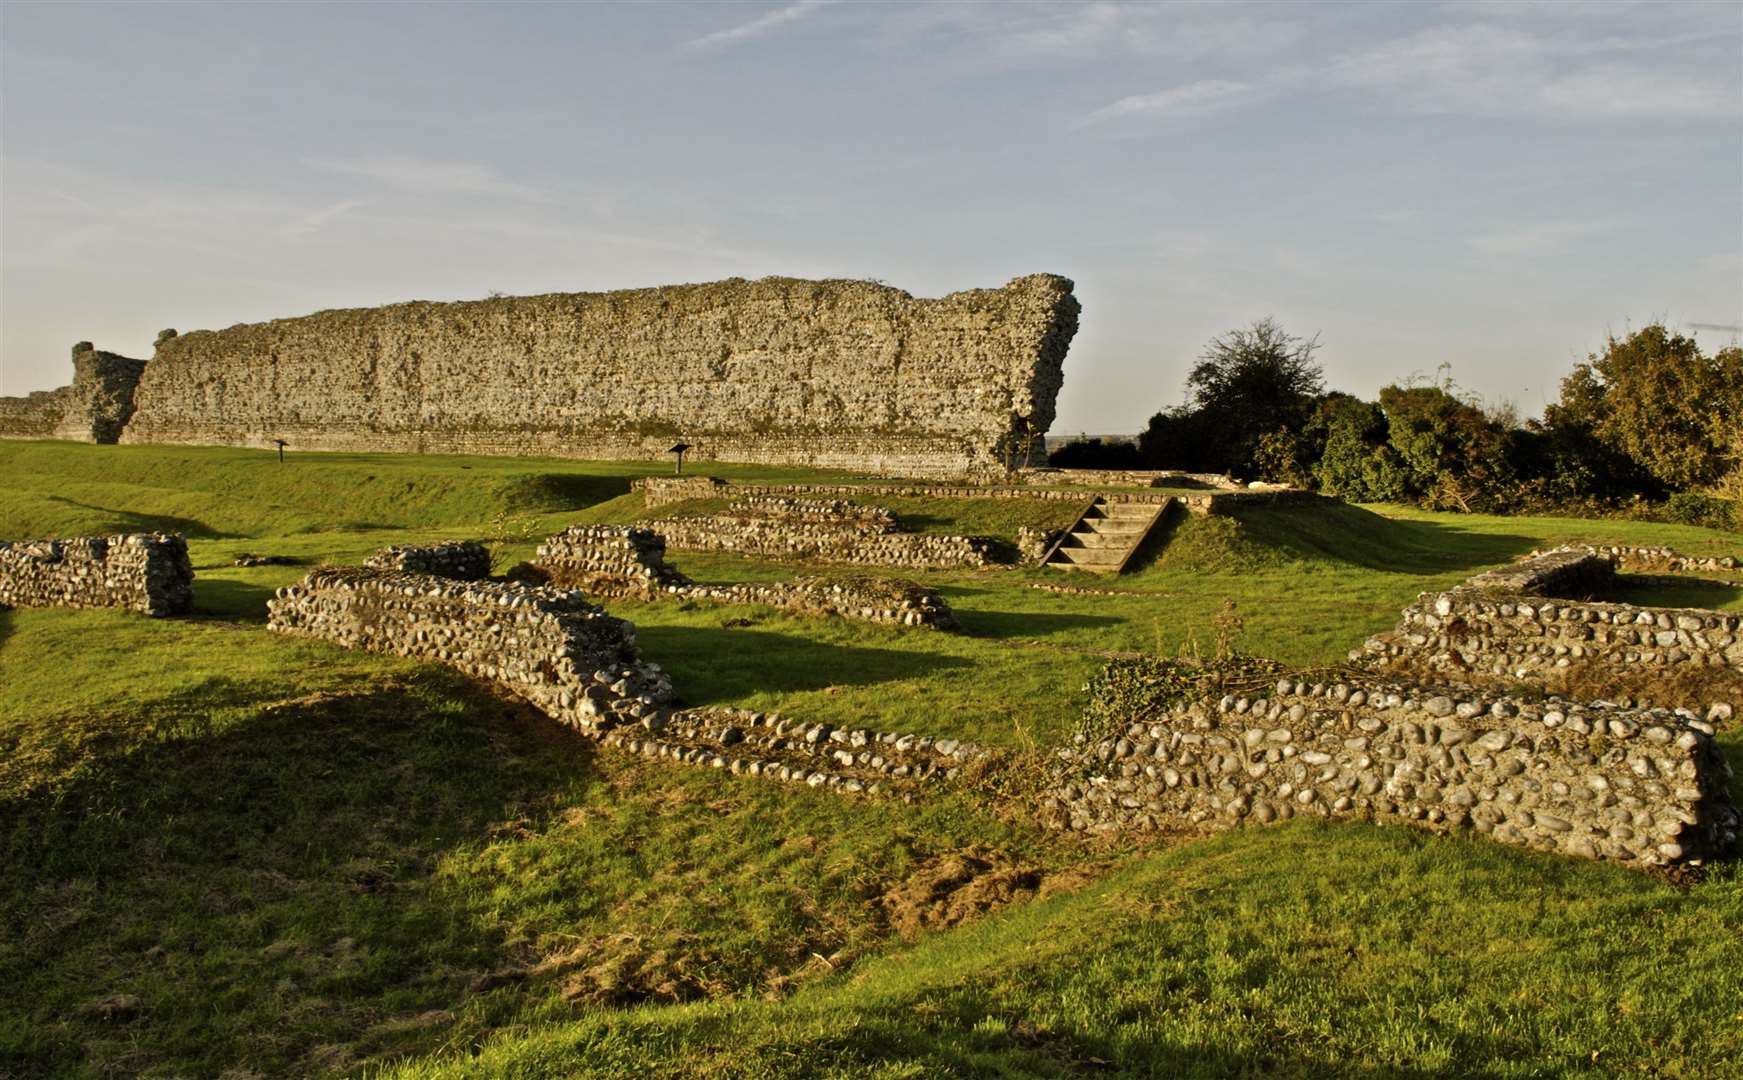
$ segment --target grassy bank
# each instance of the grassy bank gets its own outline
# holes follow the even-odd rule
[[[1629,871],[1400,829],[1306,823],[1227,835],[1093,845],[1036,831],[1018,806],[965,791],[905,805],[840,798],[709,772],[661,768],[613,754],[442,668],[273,636],[263,629],[266,598],[322,561],[355,562],[387,542],[496,535],[506,562],[529,555],[534,538],[576,520],[631,520],[646,513],[624,466],[536,460],[307,455],[286,463],[249,451],[0,442],[0,538],[186,525],[197,570],[195,615],[158,622],[119,612],[0,611],[0,920],[18,931],[0,936],[0,1075],[838,1075],[1724,1075],[1741,1056],[1735,1012],[1743,982],[1743,883],[1732,865],[1685,889]],[[1250,651],[1301,663],[1333,663],[1422,592],[1562,539],[1667,544],[1689,552],[1743,553],[1736,535],[1630,522],[1436,515],[1387,506],[1179,519],[1133,573],[1113,581],[1023,569],[919,574],[957,609],[965,634],[804,619],[754,607],[612,602],[690,702],[739,704],[824,721],[969,737],[1020,749],[1063,739],[1082,706],[1084,683],[1110,652],[1210,647],[1214,617],[1234,600]],[[905,521],[946,531],[999,531],[1062,504],[916,498],[897,505]],[[706,582],[781,578],[808,568],[673,553],[681,569]],[[1690,584],[1651,594],[1743,611],[1740,592]],[[290,556],[301,565],[236,568],[240,551]],[[1064,581],[1118,595],[1061,594],[1029,587]],[[1734,726],[1721,739],[1741,771],[1743,745]]]

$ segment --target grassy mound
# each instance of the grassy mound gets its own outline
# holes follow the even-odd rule
[[[439,667],[266,633],[265,599],[321,562],[354,563],[385,543],[513,535],[498,554],[524,559],[536,538],[580,519],[633,521],[647,512],[627,483],[643,466],[498,459],[292,454],[182,448],[0,443],[0,537],[191,526],[197,608],[192,618],[158,621],[108,611],[0,610],[0,920],[18,932],[0,935],[0,1074],[9,1075],[840,1075],[1612,1074],[1717,1075],[1743,1055],[1734,1016],[1743,969],[1743,882],[1727,867],[1686,891],[1628,871],[1400,830],[1307,824],[1214,837],[1090,845],[1034,829],[1022,807],[969,790],[910,804],[856,800],[616,756]],[[945,596],[967,631],[957,636],[731,606],[611,601],[690,702],[772,709],[809,720],[980,740],[1021,751],[1068,739],[1107,656],[1212,646],[1235,601],[1242,649],[1296,664],[1333,663],[1417,596],[1525,551],[1569,539],[1667,544],[1692,553],[1738,553],[1736,536],[1689,528],[1336,507],[1181,519],[1142,571],[1113,580],[1033,569],[912,573]],[[911,525],[996,534],[1076,508],[1069,503],[929,499],[889,502]],[[777,580],[819,569],[679,553],[678,566],[702,582]],[[240,551],[291,557],[298,565],[233,567]],[[1743,739],[1733,726],[1720,738],[1743,773]],[[1028,587],[1065,583],[1112,591],[1070,595]]]

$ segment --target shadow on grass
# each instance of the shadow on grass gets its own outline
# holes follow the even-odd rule
[[[264,623],[267,616],[266,604],[274,595],[276,587],[228,578],[196,576],[194,588],[194,615],[223,618],[241,622]]]
[[[832,686],[863,686],[922,677],[941,670],[971,666],[967,660],[935,654],[833,644],[763,629],[668,626],[639,626],[637,635],[645,656],[670,671],[679,690],[691,705],[746,696],[760,691],[786,693],[820,690]]]
[[[1174,516],[1145,546],[1132,569],[1142,571],[1158,564],[1223,572],[1282,567],[1300,562],[1342,565],[1377,571],[1425,576],[1471,571],[1503,564],[1534,549],[1538,542],[1528,536],[1483,532],[1461,526],[1456,520],[1411,520],[1390,518],[1346,503],[1289,507],[1255,506],[1208,518],[1182,514]]]
[[[12,626],[13,614],[11,609],[4,607],[0,607],[0,647],[4,646],[6,640],[12,633]]]
[[[162,515],[146,514],[115,508],[98,506],[57,495],[44,496],[44,501],[90,512],[109,516],[115,523],[110,527],[120,532],[155,532],[178,533],[190,538],[207,539],[223,539],[230,535],[215,530],[196,519]]]
[[[511,964],[502,936],[441,879],[438,867],[448,849],[484,838],[506,818],[533,825],[547,794],[593,771],[590,743],[550,720],[450,677],[438,675],[350,695],[313,697],[268,708],[226,731],[76,748],[89,762],[75,771],[0,793],[0,836],[7,872],[0,884],[0,910],[20,933],[0,936],[0,972],[11,1003],[0,1010],[0,1063],[19,1063],[27,1076],[140,1071],[145,1065],[180,1074],[214,1073],[239,1060],[277,1076],[312,1071],[306,1055],[322,1044],[355,1042],[380,1021],[384,998],[405,1012],[453,1008],[478,975]],[[124,1023],[91,1004],[117,995],[135,1000]],[[213,987],[223,987],[224,1008],[212,1010]]]
[[[1118,617],[1059,613],[980,611],[957,608],[956,614],[966,633],[975,637],[999,639],[1043,637],[1072,630],[1104,628],[1123,624],[1125,620]]]

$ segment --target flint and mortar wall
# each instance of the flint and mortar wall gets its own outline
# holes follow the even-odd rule
[[[186,613],[191,607],[193,574],[184,538],[175,535],[153,533],[38,541],[26,543],[0,542],[0,606],[25,607],[122,608],[162,616]]]
[[[1584,597],[1604,592],[1615,583],[1612,559],[1584,549],[1557,549],[1475,577],[1461,587],[1439,594],[1423,594],[1403,612],[1395,629],[1372,638],[1349,655],[1351,660],[1380,670],[1462,680],[1472,676],[1523,679],[1557,675],[1571,678],[1590,673],[1655,677],[1688,672],[1712,675],[1743,669],[1743,617],[1708,610],[1641,607],[1622,603],[1558,599],[1563,596]]]
[[[346,647],[436,661],[506,687],[552,717],[592,734],[616,724],[661,715],[672,699],[671,681],[655,666],[642,663],[633,626],[586,602],[577,591],[487,582],[460,582],[431,576],[363,568],[319,568],[300,583],[280,590],[268,605],[268,628],[276,632],[323,639]]]
[[[1057,827],[1103,831],[1164,828],[1189,823],[1219,828],[1310,815],[1408,821],[1443,829],[1470,827],[1505,843],[1648,866],[1700,861],[1730,850],[1738,837],[1739,815],[1727,796],[1731,770],[1705,722],[1669,713],[1551,699],[1531,702],[1470,691],[1448,692],[1406,684],[1312,685],[1284,681],[1271,696],[1222,698],[1164,712],[1103,742],[1060,752],[1061,777],[1043,802],[1044,817]]]
[[[367,568],[429,575],[457,580],[481,580],[490,576],[490,553],[484,545],[475,541],[464,541],[437,545],[394,545],[380,550],[365,561]]]
[[[162,341],[137,390],[137,410],[122,441],[267,446],[276,438],[302,449],[542,454],[599,459],[661,459],[675,439],[693,444],[692,459],[839,467],[910,476],[967,476],[999,467],[999,447],[1026,424],[1047,429],[1080,308],[1065,278],[1033,274],[996,289],[965,290],[932,301],[869,282],[769,278],[595,294],[566,294],[330,311],[299,318],[182,334]]]
[[[115,443],[134,411],[135,391],[147,362],[93,349],[89,343],[83,341],[73,348],[74,379],[71,385],[51,391],[37,392],[24,397],[0,397],[0,438],[53,438],[95,443]]]
[[[835,579],[803,577],[784,582],[705,585],[694,583],[664,561],[665,539],[648,529],[601,526],[573,526],[540,545],[533,565],[553,583],[598,596],[647,598],[670,597],[723,603],[760,604],[811,616],[836,616],[883,624],[958,629],[954,613],[934,589],[904,580],[860,577]]]
[[[1008,562],[1002,545],[993,538],[903,533],[871,533],[816,524],[724,515],[717,516],[658,520],[645,523],[665,536],[669,546],[677,550],[722,553],[777,560],[815,561],[839,564],[912,568],[972,568]]]

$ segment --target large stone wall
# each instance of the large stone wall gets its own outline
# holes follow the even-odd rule
[[[547,454],[596,459],[661,459],[674,440],[692,444],[692,459],[837,467],[905,476],[970,476],[1003,467],[1000,455],[1016,436],[1050,427],[1064,359],[1080,312],[1069,280],[1042,273],[929,301],[871,282],[767,278],[594,294],[564,294],[328,311],[303,317],[165,337],[140,383],[124,442],[269,446],[278,438],[302,449]]]
[[[134,412],[135,391],[147,362],[93,349],[89,342],[81,342],[73,347],[74,380],[71,385],[51,391],[38,392],[22,397],[0,397],[0,438],[50,438],[99,443],[115,443]]]
[[[0,542],[0,606],[27,607],[120,608],[161,616],[186,613],[191,607],[193,574],[185,540],[177,535],[153,533],[50,540],[22,543]]]
[[[1057,827],[1097,831],[1143,830],[1269,822],[1302,815],[1404,821],[1441,829],[1470,828],[1509,844],[1648,866],[1700,862],[1734,848],[1740,817],[1727,792],[1731,771],[1706,722],[1665,711],[1551,699],[1534,700],[1392,683],[1310,685],[1285,679],[1267,694],[1209,699],[1149,716],[1104,740],[1060,751],[1058,778],[1044,799],[1044,818]]]
[[[346,647],[437,661],[498,684],[523,697],[546,714],[594,735],[618,723],[662,719],[673,698],[670,680],[656,666],[643,664],[632,625],[590,604],[577,591],[488,582],[459,582],[439,577],[364,568],[320,568],[298,584],[279,590],[268,604],[268,628],[275,632],[324,639]]]

